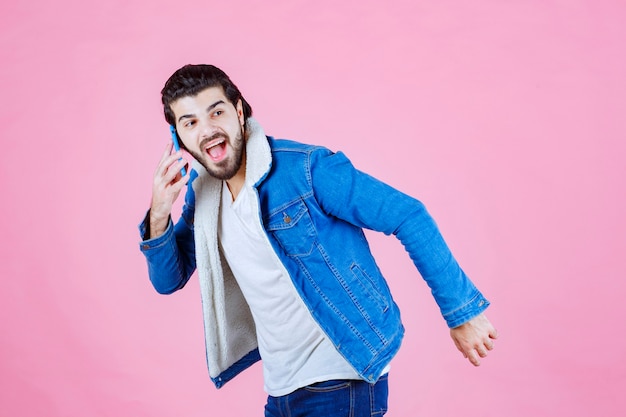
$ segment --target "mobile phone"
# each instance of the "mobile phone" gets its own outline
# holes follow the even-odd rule
[[[180,147],[178,137],[176,130],[174,126],[170,125],[170,130],[175,151],[180,151]],[[185,167],[181,167],[181,175],[184,176],[186,175],[186,171]],[[183,158],[179,159],[180,160]]]

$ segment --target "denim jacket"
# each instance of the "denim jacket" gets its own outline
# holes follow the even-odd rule
[[[401,242],[429,287],[449,328],[459,326],[486,309],[490,305],[457,264],[433,220],[421,202],[354,168],[344,154],[320,147],[266,137],[255,119],[248,119],[248,129],[246,179],[252,183],[259,200],[259,217],[270,244],[313,317],[337,349],[365,381],[375,382],[398,350],[404,333],[399,310],[373,257],[362,228],[395,235]],[[164,235],[141,242],[141,250],[147,258],[150,279],[159,293],[170,293],[182,288],[197,267],[203,301],[207,359],[210,376],[218,388],[259,359],[253,323],[249,309],[220,251],[217,233],[222,181],[214,179],[199,164],[194,163],[181,217],[174,227],[171,221]],[[147,229],[147,217],[139,228],[145,240]]]

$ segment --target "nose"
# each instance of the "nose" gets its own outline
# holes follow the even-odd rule
[[[199,121],[200,125],[200,130],[202,138],[203,137],[208,137],[212,136],[215,131],[215,126],[211,123],[210,119],[206,118],[208,119],[203,119]]]

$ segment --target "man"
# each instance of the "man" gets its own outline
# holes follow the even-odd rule
[[[265,416],[368,416],[385,414],[387,407],[387,375],[391,360],[399,348],[404,331],[398,309],[367,245],[362,227],[395,235],[403,244],[423,278],[427,281],[449,327],[455,345],[476,366],[492,347],[497,333],[483,313],[489,304],[461,270],[422,203],[355,169],[344,155],[319,147],[268,137],[252,115],[252,109],[226,74],[212,65],[186,65],[173,74],[162,89],[165,119],[176,128],[182,147],[194,157],[193,169],[183,176],[181,171],[188,163],[168,145],[155,171],[151,207],[140,227],[143,238],[141,249],[147,259],[150,279],[159,293],[171,293],[183,287],[197,267],[202,296],[208,367],[211,378],[218,388],[258,360],[263,359],[264,385],[268,395]],[[170,217],[171,208],[183,188],[187,187],[182,216],[175,226]]]

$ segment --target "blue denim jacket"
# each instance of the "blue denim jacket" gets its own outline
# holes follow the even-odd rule
[[[363,232],[364,228],[395,235],[401,242],[429,287],[449,327],[456,327],[484,311],[489,304],[460,268],[443,239],[435,223],[421,202],[356,169],[342,152],[335,153],[321,147],[267,137],[268,151],[267,164],[258,165],[254,187],[258,195],[261,221],[273,249],[289,274],[296,289],[314,318],[338,350],[365,381],[375,382],[399,349],[404,332],[399,310],[373,257]],[[162,293],[171,293],[183,287],[196,267],[196,253],[194,241],[194,210],[196,203],[196,192],[193,185],[198,176],[207,176],[203,169],[196,167],[189,185],[181,218],[174,227],[172,222],[163,236],[141,242],[141,249],[147,258],[150,278],[155,288]],[[211,378],[218,388],[260,358],[254,349]],[[248,162],[265,157],[250,153],[248,143]],[[147,222],[139,227],[145,237]],[[207,338],[207,356],[213,342]],[[215,320],[205,313],[205,320]]]

